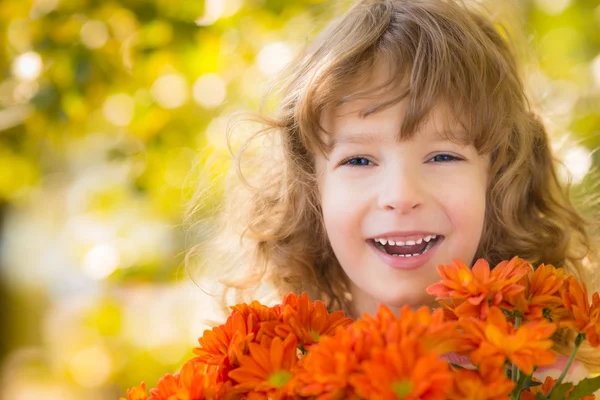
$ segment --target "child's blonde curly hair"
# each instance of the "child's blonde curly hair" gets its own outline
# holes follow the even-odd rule
[[[506,39],[508,33],[499,29],[482,13],[453,0],[365,0],[355,5],[341,18],[333,22],[290,67],[279,83],[279,107],[272,117],[254,116],[263,126],[244,142],[236,157],[237,177],[226,189],[225,201],[216,225],[218,229],[207,243],[193,249],[188,256],[198,253],[208,263],[229,273],[244,272],[242,279],[228,281],[228,285],[239,289],[255,287],[260,281],[269,280],[279,292],[306,291],[314,298],[326,301],[330,308],[349,311],[348,281],[329,244],[322,219],[315,175],[314,154],[327,154],[321,123],[324,113],[358,97],[372,96],[383,87],[399,94],[396,98],[366,112],[375,112],[403,100],[408,103],[402,127],[404,138],[413,135],[435,106],[444,103],[464,124],[469,136],[466,140],[482,154],[491,154],[491,163],[484,229],[476,255],[494,264],[517,255],[533,263],[553,264],[583,280],[587,277],[585,263],[596,265],[597,259],[590,233],[591,226],[573,206],[568,189],[559,182],[547,132],[529,105],[514,55]],[[348,93],[349,88],[358,87],[368,79],[375,63],[381,61],[387,63],[393,72],[393,78],[383,86],[367,92]],[[600,358],[584,350],[579,358],[593,368],[600,368]],[[567,353],[571,335],[561,331],[557,351]],[[190,217],[202,205],[203,191],[198,191],[191,204]],[[214,256],[208,258],[207,248]]]

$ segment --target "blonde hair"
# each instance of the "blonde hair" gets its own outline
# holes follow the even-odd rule
[[[434,107],[444,103],[463,125],[468,137],[454,137],[448,132],[449,139],[472,143],[479,152],[492,155],[484,230],[475,258],[486,258],[492,265],[517,255],[535,264],[544,263],[563,268],[580,279],[586,279],[584,260],[595,265],[597,258],[585,220],[570,201],[568,189],[559,182],[547,132],[528,102],[515,58],[506,38],[508,33],[496,27],[488,17],[458,1],[396,0],[367,0],[358,3],[328,27],[284,75],[278,87],[279,105],[271,117],[257,115],[252,118],[262,124],[243,144],[236,156],[236,174],[226,192],[225,202],[209,245],[193,248],[190,254],[208,249],[217,256],[204,261],[217,264],[230,273],[246,272],[242,279],[228,281],[228,285],[237,289],[251,288],[267,278],[281,293],[289,291],[306,291],[314,298],[325,300],[330,308],[349,310],[348,281],[328,242],[322,219],[315,178],[314,155],[328,151],[321,122],[324,113],[356,98],[373,97],[382,90],[393,90],[398,96],[364,113],[372,113],[405,99],[407,104],[400,135],[406,138],[415,133]],[[347,92],[368,80],[376,62],[386,62],[392,72],[388,81],[373,90]],[[594,368],[600,368],[600,359],[584,351],[579,358]],[[561,332],[557,351],[569,352],[567,333]],[[192,201],[189,216],[197,211],[203,194],[198,192]],[[261,148],[255,144],[258,139],[265,140]],[[267,146],[270,156],[264,156]]]

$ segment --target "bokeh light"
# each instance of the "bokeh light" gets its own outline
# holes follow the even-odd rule
[[[198,104],[206,108],[213,108],[219,106],[225,99],[227,91],[226,88],[226,84],[223,79],[218,74],[211,73],[200,76],[193,85],[193,97]]]
[[[60,0],[34,0],[30,13],[33,18],[37,18],[45,14],[47,14],[54,10],[57,6]]]
[[[13,75],[19,79],[26,80],[34,80],[38,78],[43,68],[43,64],[41,56],[35,52],[31,51],[20,55],[15,58],[13,62],[12,69]]]
[[[567,9],[571,5],[571,0],[535,0],[535,5],[547,14],[552,15],[556,15],[561,13]]]
[[[205,136],[208,143],[216,149],[223,150],[227,150],[227,129],[229,121],[228,116],[220,116],[213,119],[209,124],[205,132]]]
[[[15,102],[21,104],[26,103],[32,99],[38,91],[39,87],[38,83],[34,81],[22,81],[14,87],[13,93],[13,97]]]
[[[91,347],[85,348],[78,351],[70,360],[69,371],[75,382],[84,387],[93,388],[98,387],[105,383],[111,375],[113,367],[113,363],[110,355],[106,348],[97,345]]]
[[[592,160],[591,153],[584,147],[575,145],[569,147],[564,153],[563,158],[563,162],[567,170],[572,182],[576,184],[582,182],[592,166]]]
[[[107,98],[103,105],[103,113],[106,119],[117,126],[127,126],[131,121],[133,117],[135,108],[135,100],[126,94],[116,94]]]
[[[196,24],[200,26],[206,26],[214,24],[219,18],[225,18],[233,16],[234,14],[238,12],[242,5],[242,0],[205,0],[204,5],[205,5],[204,14],[195,20]]]
[[[189,94],[188,84],[186,78],[180,74],[170,74],[159,77],[153,84],[151,90],[152,96],[158,104],[164,108],[169,109],[180,107],[187,101]]]
[[[95,246],[86,253],[82,264],[84,273],[93,279],[103,279],[107,277],[117,269],[120,263],[120,255],[118,250],[114,245],[108,244],[100,244]]]
[[[109,38],[109,33],[106,25],[104,22],[96,20],[90,20],[85,23],[82,27],[80,33],[82,43],[87,47],[91,49],[96,49],[101,47],[105,45]]]
[[[591,65],[592,76],[594,81],[595,85],[600,88],[600,54],[599,54],[592,60]]]
[[[291,61],[292,55],[289,46],[282,42],[276,42],[268,44],[262,48],[258,54],[257,60],[258,66],[261,72],[267,75],[272,75],[277,73]]]

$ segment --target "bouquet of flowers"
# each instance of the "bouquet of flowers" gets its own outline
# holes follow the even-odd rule
[[[595,399],[593,392],[600,388],[600,377],[584,379],[576,385],[563,381],[582,343],[587,340],[592,347],[600,346],[600,294],[594,293],[590,304],[585,284],[551,265],[540,265],[534,270],[529,263],[515,256],[512,260],[501,262],[492,269],[482,258],[471,268],[459,260],[438,267],[442,280],[426,289],[439,300],[440,308],[423,307],[415,311],[404,306],[398,316],[382,305],[376,315],[353,321],[341,312],[328,312],[323,302],[310,300],[307,295],[287,294],[280,305],[268,307],[257,302],[235,305],[225,324],[204,332],[194,353],[195,357],[184,364],[179,373],[165,375],[148,394],[144,383],[127,391],[127,400],[274,399],[449,399],[453,400],[546,399],[556,400]],[[547,377],[543,383],[532,376],[536,368],[554,364],[556,358],[551,337],[559,326],[576,332],[571,355],[558,379]],[[451,362],[452,356],[468,357],[468,366]]]

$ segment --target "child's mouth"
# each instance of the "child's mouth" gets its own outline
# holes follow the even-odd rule
[[[426,236],[423,240],[414,241],[400,242],[396,243],[392,241],[388,242],[387,240],[378,238],[374,239],[371,239],[377,249],[387,254],[398,257],[411,257],[423,255],[429,251],[437,242],[437,241],[444,236],[438,235]]]

